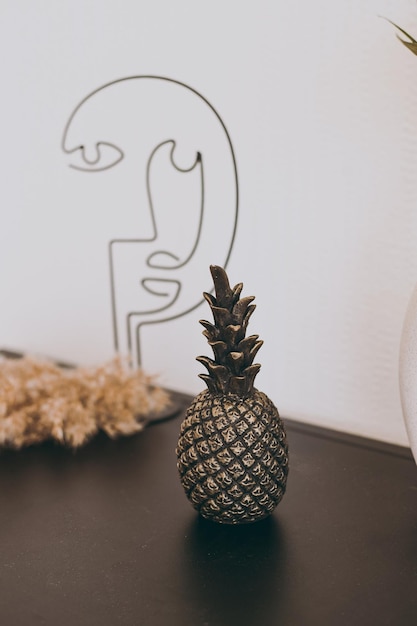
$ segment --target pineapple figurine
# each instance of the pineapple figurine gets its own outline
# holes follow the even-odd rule
[[[212,310],[214,322],[200,321],[205,329],[203,333],[213,350],[215,359],[203,356],[196,358],[207,368],[208,374],[199,374],[208,387],[194,399],[182,424],[177,448],[178,466],[181,482],[187,496],[197,511],[205,518],[224,524],[238,524],[254,522],[267,517],[281,500],[285,492],[288,470],[288,449],[284,425],[273,402],[263,393],[254,388],[254,380],[260,368],[260,364],[253,364],[254,357],[263,343],[256,335],[246,336],[248,321],[256,306],[252,303],[254,297],[240,298],[242,282],[231,289],[225,270],[218,266],[210,266],[216,294],[203,293]]]

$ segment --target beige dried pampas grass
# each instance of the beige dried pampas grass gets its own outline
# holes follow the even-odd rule
[[[47,361],[26,357],[18,359],[0,359],[0,447],[19,448],[51,439],[73,448],[81,446],[101,430],[112,438],[122,435],[129,435],[142,431],[148,414],[164,410],[170,403],[169,394],[154,384],[153,379],[140,370],[132,371],[122,359],[116,358],[103,366],[92,368],[63,369]]]

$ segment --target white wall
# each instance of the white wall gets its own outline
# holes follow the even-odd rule
[[[0,52],[3,59],[0,108],[1,164],[0,207],[0,345],[37,352],[81,363],[97,363],[113,354],[106,242],[114,236],[128,237],[137,219],[138,204],[131,204],[144,175],[134,168],[84,174],[68,167],[68,157],[59,147],[65,124],[76,105],[95,88],[124,77],[153,74],[183,81],[208,99],[222,118],[230,134],[236,154],[240,196],[238,229],[229,267],[231,282],[244,282],[246,295],[256,295],[257,309],[250,326],[266,342],[258,356],[263,365],[256,384],[273,398],[283,415],[389,441],[406,444],[397,383],[398,346],[404,313],[417,273],[417,59],[396,41],[393,28],[377,15],[385,15],[417,35],[417,7],[412,0],[328,0],[289,2],[260,0],[256,3],[213,0],[209,3],[181,0],[130,1],[94,0],[73,1],[3,0],[0,10]],[[143,365],[148,371],[160,373],[162,383],[191,393],[202,389],[194,356],[208,352],[197,320],[210,315],[205,304],[185,317],[144,329],[142,337]],[[199,268],[186,284],[198,294],[207,288]],[[212,262],[219,263],[216,227],[211,224]]]

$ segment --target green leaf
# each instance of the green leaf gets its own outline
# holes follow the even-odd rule
[[[410,34],[393,22],[387,18],[382,18],[384,19],[390,23],[411,41],[407,41],[403,39],[397,34],[397,37],[401,43],[409,49],[413,54],[417,55],[417,42]]]
[[[405,46],[415,55],[417,55],[417,41],[413,40],[412,42],[408,42],[402,39],[397,34],[397,37],[401,43]]]

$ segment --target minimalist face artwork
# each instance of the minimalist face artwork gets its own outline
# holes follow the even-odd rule
[[[114,346],[121,354],[130,354],[133,362],[142,365],[141,334],[145,325],[163,323],[187,314],[201,304],[201,292],[211,290],[208,268],[211,263],[227,266],[235,236],[238,212],[238,182],[235,156],[229,134],[220,116],[209,102],[193,88],[172,79],[154,76],[135,76],[114,81],[95,90],[82,100],[71,113],[63,133],[62,148],[67,156],[69,167],[82,173],[97,173],[97,200],[103,204],[103,216],[112,211],[120,215],[116,232],[109,237],[109,270]],[[129,194],[120,188],[120,197],[131,206],[114,206],[114,202],[101,197],[103,177],[109,178],[116,168],[123,168],[123,176],[115,179],[114,184],[128,186]]]

